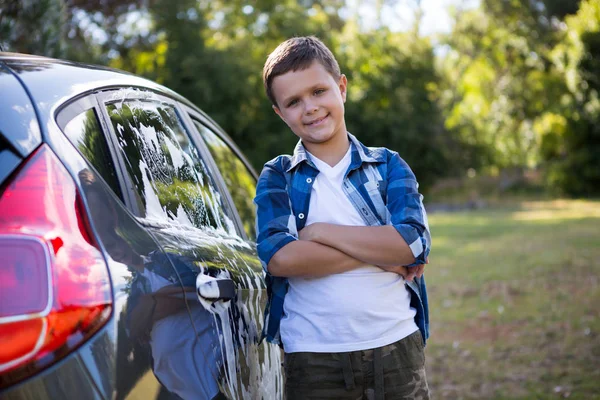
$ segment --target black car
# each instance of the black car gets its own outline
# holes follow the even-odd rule
[[[0,52],[0,399],[277,399],[282,398],[281,349],[260,341],[266,295],[262,268],[256,253],[253,202],[257,176],[238,149],[216,123],[186,99],[158,84],[120,71],[40,57]]]

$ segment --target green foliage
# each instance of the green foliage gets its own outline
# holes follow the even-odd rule
[[[483,1],[481,7],[458,15],[454,30],[447,40],[449,50],[441,65],[444,80],[440,98],[445,115],[445,127],[464,144],[462,148],[471,167],[493,171],[507,167],[530,168],[544,167],[547,172],[547,184],[553,191],[582,196],[597,195],[600,190],[600,154],[597,124],[599,116],[597,78],[600,53],[598,2],[594,0],[580,2],[528,1],[490,1]]]
[[[414,171],[421,185],[428,186],[438,177],[448,174],[452,168],[452,139],[445,134],[442,118],[434,99],[434,91],[438,77],[434,67],[433,49],[428,39],[419,38],[410,33],[393,33],[386,30],[365,33],[356,31],[350,24],[342,34],[335,50],[349,79],[349,92],[346,108],[346,117],[348,129],[357,134],[362,141],[370,145],[387,147],[397,151],[409,164]]]
[[[581,0],[567,0],[569,1],[561,0],[544,0],[540,3],[543,3],[549,15],[562,19],[568,15],[577,13],[581,2]]]
[[[548,126],[538,121],[559,112],[557,100],[565,90],[561,78],[551,66],[547,54],[560,32],[556,31],[546,22],[540,22],[540,15],[525,2],[490,2],[484,2],[482,8],[467,12],[459,16],[454,30],[447,40],[450,50],[441,65],[445,78],[442,100],[446,115],[446,127],[465,143],[466,149],[471,151],[467,158],[473,168],[488,167],[533,167],[539,163],[540,146]]]
[[[587,196],[600,194],[600,126],[598,122],[600,118],[600,2],[593,0],[583,0],[577,14],[566,18],[567,30],[566,40],[554,49],[555,62],[563,74],[569,90],[569,102],[563,113],[567,127],[562,134],[562,140],[554,153],[545,155],[550,163],[549,180],[558,189],[574,196]]]
[[[448,153],[450,138],[445,136],[441,116],[434,101],[431,88],[436,83],[433,50],[428,40],[405,34],[395,34],[383,29],[375,32],[361,32],[339,17],[340,1],[303,2],[288,1],[283,3],[259,2],[245,9],[242,2],[212,2],[203,9],[200,3],[193,13],[182,11],[192,5],[162,6],[158,1],[151,9],[157,28],[168,47],[163,73],[159,73],[163,83],[186,96],[208,113],[233,137],[258,170],[267,159],[292,151],[297,139],[273,112],[264,92],[260,74],[267,55],[283,40],[291,36],[316,34],[332,48],[349,79],[350,94],[346,115],[349,128],[369,145],[386,146],[398,151],[412,166],[423,185],[427,186],[437,177],[451,170]],[[137,65],[142,67],[145,57],[139,56]],[[138,68],[136,72],[144,72],[145,68]]]
[[[61,0],[22,1],[18,0],[6,0],[0,7],[0,43],[5,51],[12,51],[43,55],[54,57],[65,57],[65,33],[64,28],[66,21],[66,10],[65,3]]]
[[[283,39],[298,35],[317,35],[332,49],[349,81],[349,95],[346,106],[347,127],[368,145],[385,146],[398,151],[412,167],[425,189],[444,176],[463,176],[469,168],[494,174],[503,169],[522,170],[539,167],[547,171],[547,185],[562,192],[577,195],[598,194],[600,169],[598,134],[599,21],[597,0],[482,0],[477,8],[456,12],[453,30],[436,48],[429,38],[418,36],[420,19],[406,32],[392,32],[380,22],[372,29],[362,29],[344,0],[261,0],[250,3],[244,0],[118,1],[48,0],[37,2],[9,1],[0,11],[0,42],[10,49],[109,65],[148,77],[184,95],[214,118],[238,144],[257,170],[275,155],[291,152],[297,139],[274,113],[264,93],[260,72],[267,56]],[[375,3],[381,13],[383,2]]]

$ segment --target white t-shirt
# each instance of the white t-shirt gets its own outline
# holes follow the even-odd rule
[[[289,278],[289,287],[284,304],[284,316],[281,322],[280,330],[285,352],[344,352],[370,349],[391,344],[418,330],[414,318],[416,310],[410,307],[410,295],[401,276],[372,265],[366,265],[351,271],[319,278]],[[351,149],[334,168],[310,154],[311,159],[320,172],[313,183],[306,225],[319,222],[351,226],[365,226],[364,222],[342,189],[343,179],[351,161]]]

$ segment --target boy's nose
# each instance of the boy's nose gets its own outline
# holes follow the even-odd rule
[[[318,111],[318,106],[314,104],[310,103],[306,102],[308,103],[305,103],[305,110],[306,114],[311,114],[317,111]]]

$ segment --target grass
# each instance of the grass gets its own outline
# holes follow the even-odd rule
[[[600,398],[600,202],[556,200],[537,202],[523,202],[501,208],[455,213],[435,213],[429,216],[434,245],[426,271],[430,302],[431,336],[426,351],[430,387],[434,398],[469,399],[587,399]]]

